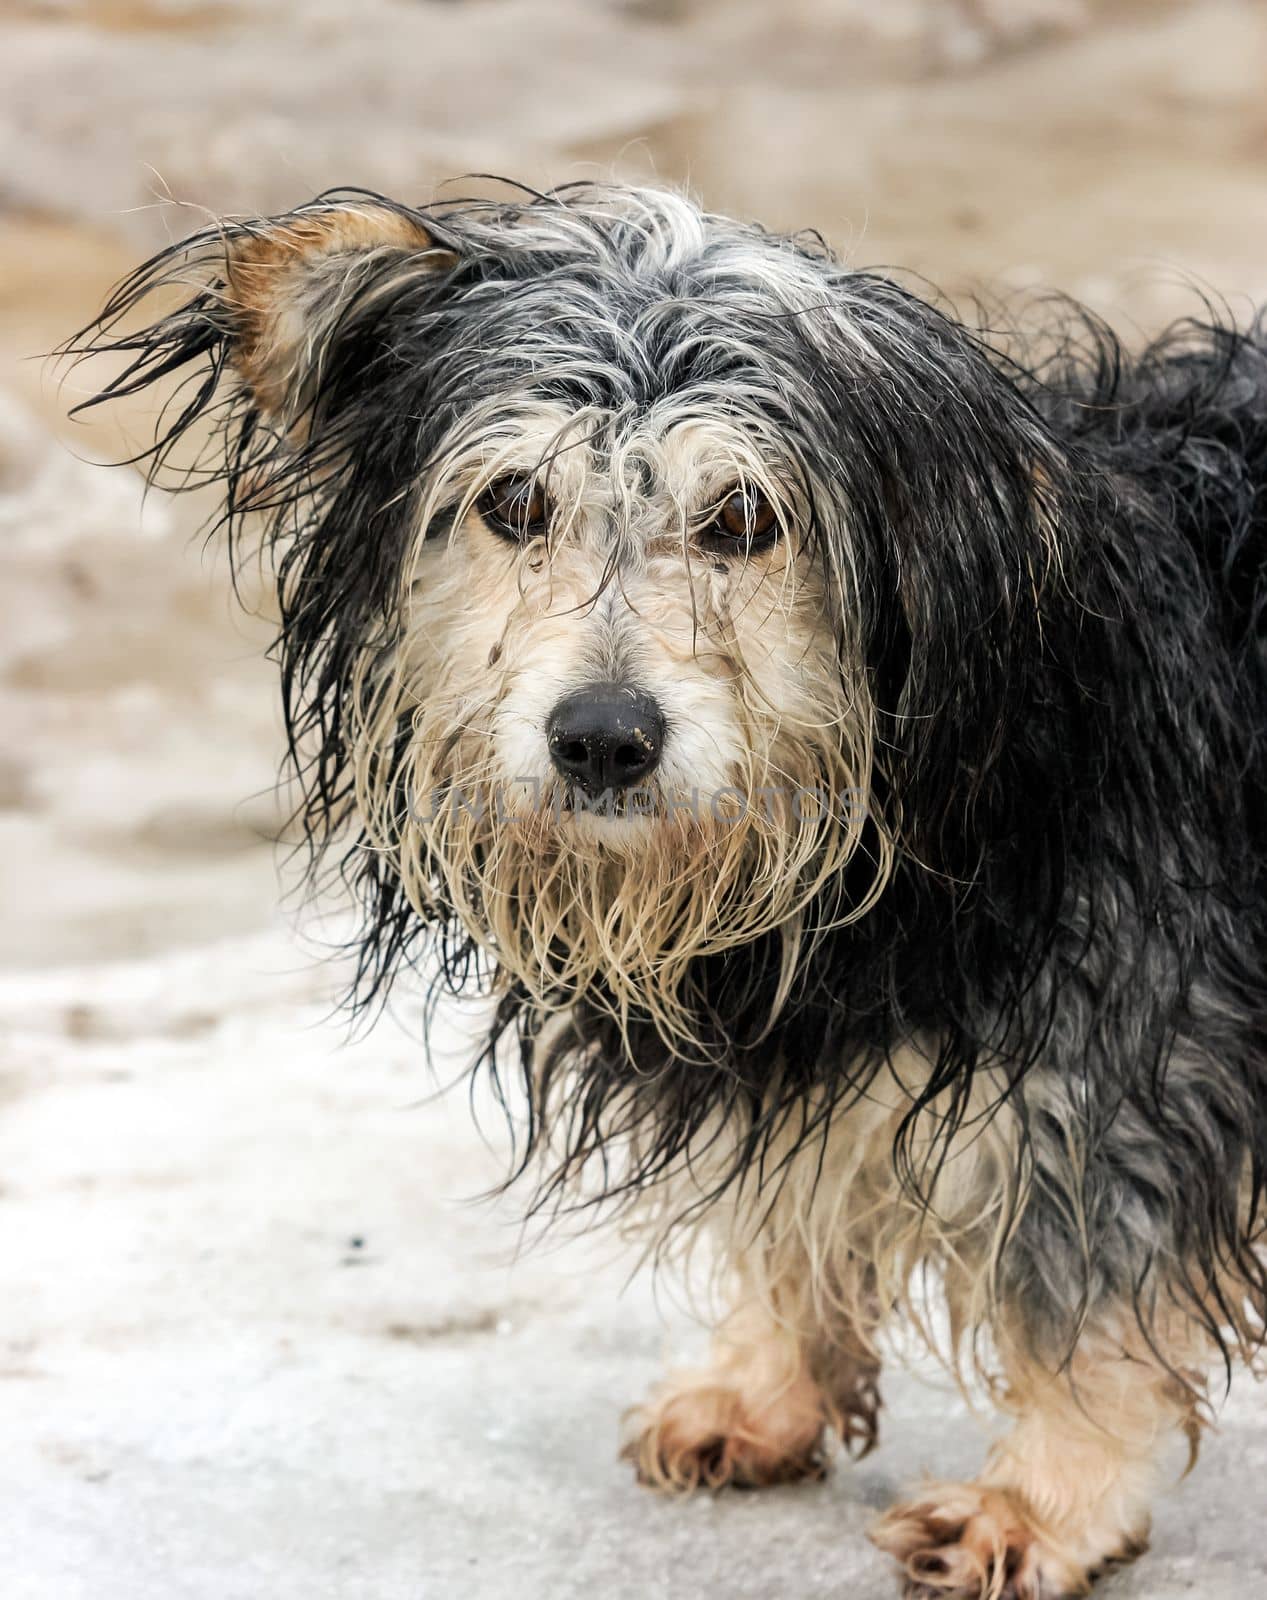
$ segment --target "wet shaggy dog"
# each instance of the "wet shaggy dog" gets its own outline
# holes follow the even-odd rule
[[[677,1375],[634,1414],[627,1449],[642,1479],[665,1488],[769,1483],[820,1471],[833,1435],[858,1454],[876,1442],[881,1331],[907,1318],[1015,1419],[975,1480],[922,1488],[875,1528],[914,1597],[1081,1595],[1099,1568],[1140,1551],[1170,1436],[1199,1437],[1210,1374],[1259,1351],[1267,1302],[1262,1238],[1267,1130],[1264,846],[1267,842],[1267,339],[1217,316],[1177,327],[1133,357],[1092,319],[1065,308],[1027,358],[989,341],[886,277],[845,269],[813,234],[784,238],[713,215],[674,194],[579,186],[416,210],[358,190],[329,195],[278,219],[211,228],[140,268],[71,351],[114,354],[114,374],[90,405],[158,387],[166,399],[150,461],[222,487],[230,534],[261,528],[277,574],[283,699],[314,863],[337,863],[360,898],[359,999],[372,1002],[406,966],[496,997],[483,1069],[527,1088],[520,1165],[536,1174],[536,1206],[625,1206],[663,1246],[709,1232],[733,1300],[708,1370]],[[927,1281],[947,1308],[928,1319]]]

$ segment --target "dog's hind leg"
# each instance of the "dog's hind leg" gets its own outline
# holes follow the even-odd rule
[[[714,1336],[711,1364],[702,1369],[675,1373],[629,1416],[625,1454],[634,1464],[641,1482],[670,1492],[732,1485],[754,1487],[821,1475],[826,1467],[829,1429],[855,1457],[865,1454],[877,1441],[879,1363],[866,1337],[843,1317],[834,1317],[810,1326],[792,1303],[801,1297],[785,1292],[781,1296],[748,1292]]]
[[[1136,1556],[1146,1547],[1150,1502],[1159,1480],[1162,1449],[1177,1429],[1186,1429],[1195,1451],[1198,1414],[1193,1390],[1177,1378],[1141,1340],[1086,1336],[1080,1343],[1067,1372],[1056,1376],[1020,1359],[1009,1364],[1004,1404],[1017,1418],[1013,1431],[994,1448],[980,1477],[968,1483],[931,1485],[886,1513],[872,1531],[873,1541],[902,1564],[907,1600],[1060,1600],[1086,1594],[1099,1570]]]

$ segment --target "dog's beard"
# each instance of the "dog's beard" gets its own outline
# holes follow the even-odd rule
[[[403,759],[358,762],[358,802],[373,845],[391,853],[408,899],[421,916],[454,915],[495,965],[499,984],[515,984],[544,1013],[584,1000],[609,1012],[627,1038],[631,1022],[649,1023],[678,1055],[705,1051],[704,1031],[690,981],[693,963],[773,934],[780,940],[781,972],[768,1014],[771,1023],[783,1007],[803,944],[825,928],[863,916],[886,882],[891,852],[884,829],[867,828],[870,871],[851,878],[851,901],[843,903],[843,867],[858,851],[867,820],[865,798],[870,752],[865,739],[809,741],[735,763],[728,786],[715,794],[675,795],[653,787],[631,800],[593,803],[553,782],[531,787],[499,776],[492,740],[471,721],[469,699],[460,721],[433,689],[415,715]]]

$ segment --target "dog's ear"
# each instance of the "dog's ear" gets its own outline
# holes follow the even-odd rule
[[[150,455],[156,469],[185,434],[218,402],[230,403],[246,437],[262,422],[273,437],[293,445],[306,442],[327,374],[338,364],[344,378],[352,366],[368,367],[382,338],[382,318],[410,285],[427,285],[453,268],[458,256],[417,212],[377,197],[353,192],[321,199],[271,220],[216,224],[158,254],[118,285],[99,317],[62,347],[65,357],[126,357],[125,365],[74,411],[133,396],[178,374],[184,379],[175,408],[165,408]],[[168,309],[146,324],[143,313],[152,306]],[[348,348],[359,335],[359,350]]]
[[[1022,764],[1043,720],[1026,718],[1034,677],[1057,644],[1061,610],[1051,600],[1081,557],[1070,536],[1070,509],[1079,478],[1016,360],[995,352],[983,336],[896,283],[874,274],[841,272],[819,327],[818,381],[801,402],[803,413],[819,408],[813,431],[828,444],[817,477],[833,486],[836,510],[823,524],[841,531],[825,541],[828,562],[858,606],[861,650],[877,718],[877,760],[915,848],[947,875],[972,879],[978,866],[968,847],[966,818],[991,807],[1000,829],[1024,829],[1025,818],[1006,809],[1023,804]]]
[[[388,274],[398,286],[402,269],[425,274],[441,272],[455,265],[455,253],[438,244],[414,213],[374,204],[316,206],[261,226],[231,231],[224,236],[224,307],[229,327],[228,357],[233,369],[250,391],[261,414],[282,431],[303,430],[321,380],[321,372],[342,319],[353,306],[363,315],[367,298]]]
[[[430,401],[425,351],[403,333],[432,327],[466,257],[445,223],[360,192],[324,198],[281,217],[211,227],[155,256],[117,287],[98,319],[62,347],[66,357],[93,362],[94,391],[75,411],[138,397],[159,402],[143,412],[148,440],[135,458],[162,488],[221,490],[212,521],[244,555],[261,543],[271,552],[280,628],[275,649],[292,767],[301,795],[297,818],[316,873],[328,844],[340,840],[355,804],[355,738],[373,691],[372,667],[389,648],[399,623],[401,576],[416,533],[414,500],[431,440],[425,423]],[[397,878],[380,856],[351,846],[348,860],[369,915],[361,967],[367,991],[381,983],[420,924],[401,903]],[[377,747],[367,759],[389,760]]]

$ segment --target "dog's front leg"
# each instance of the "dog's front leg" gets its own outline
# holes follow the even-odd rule
[[[1096,1574],[1107,1565],[1135,1557],[1145,1546],[1161,1448],[1177,1427],[1185,1427],[1196,1445],[1195,1397],[1141,1341],[1084,1336],[1067,1373],[1053,1376],[1023,1361],[1011,1362],[1006,1405],[1018,1418],[1012,1432],[994,1449],[981,1476],[969,1483],[933,1485],[890,1510],[871,1532],[875,1543],[902,1563],[907,1600],[1061,1600],[1086,1594]]]
[[[630,1415],[625,1452],[645,1484],[672,1492],[735,1485],[754,1487],[821,1475],[827,1463],[825,1436],[829,1428],[856,1457],[873,1447],[877,1434],[879,1364],[864,1334],[843,1316],[793,1317],[784,1302],[799,1297],[748,1291],[714,1336],[711,1362],[704,1368],[674,1374]]]

